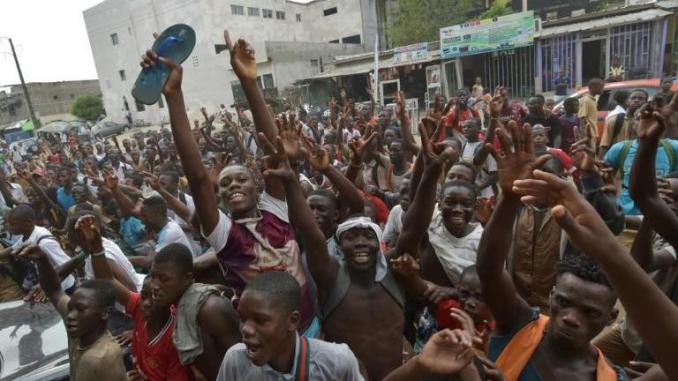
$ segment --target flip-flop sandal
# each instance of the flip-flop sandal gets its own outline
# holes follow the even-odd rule
[[[183,24],[175,24],[162,32],[155,41],[151,49],[159,56],[171,59],[180,64],[184,62],[190,55],[195,45],[196,41],[195,31],[190,26]],[[133,97],[140,102],[147,105],[151,105],[157,102],[161,94],[170,72],[169,68],[158,61],[154,66],[142,69],[136,81],[132,90]]]

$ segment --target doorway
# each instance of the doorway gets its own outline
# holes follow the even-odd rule
[[[596,39],[582,42],[582,53],[581,57],[582,61],[582,84],[585,85],[593,78],[599,78],[604,79],[606,76],[606,54],[607,46],[606,39]]]
[[[383,106],[394,103],[400,89],[400,80],[397,79],[395,80],[380,81],[381,95],[380,99]]]

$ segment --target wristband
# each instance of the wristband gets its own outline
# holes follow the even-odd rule
[[[102,250],[102,251],[94,253],[91,253],[91,256],[96,257],[102,256],[105,255],[105,250]]]
[[[82,250],[77,256],[78,260],[81,260],[86,259],[89,254],[86,251]]]

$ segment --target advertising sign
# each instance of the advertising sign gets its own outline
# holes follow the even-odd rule
[[[472,20],[466,23],[440,29],[440,38],[441,58],[448,59],[494,51],[532,45],[534,41],[535,27],[533,10],[490,19],[478,20]]]
[[[394,51],[393,62],[394,66],[398,66],[419,63],[427,61],[428,53],[428,43],[424,42],[425,43],[421,43],[395,48]]]

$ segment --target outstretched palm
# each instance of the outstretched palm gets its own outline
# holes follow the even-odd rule
[[[419,362],[423,368],[434,374],[443,374],[447,375],[456,373],[467,366],[473,358],[473,351],[467,346],[458,341],[455,337],[455,331],[445,330],[437,333],[430,338],[423,348],[418,358]]]
[[[255,50],[243,39],[239,39],[234,45],[232,42],[228,30],[224,30],[224,38],[227,46],[230,52],[230,60],[232,68],[240,80],[256,80],[257,75],[256,70],[256,65]]]
[[[661,137],[666,127],[665,119],[661,113],[650,106],[650,104],[645,104],[639,111],[640,119],[636,126],[636,130],[639,140],[649,140],[647,139],[657,140]]]
[[[499,184],[503,192],[509,194],[513,193],[512,189],[514,181],[523,179],[530,178],[533,170],[540,167],[548,160],[549,156],[545,155],[537,159],[534,157],[534,151],[531,126],[528,123],[519,128],[515,122],[511,121],[508,126],[508,131],[503,127],[499,128],[496,133],[502,145],[502,149],[497,156]]]
[[[306,147],[306,158],[310,165],[316,170],[322,172],[328,169],[330,164],[330,160],[329,153],[323,148],[318,145],[314,140],[309,137],[304,137],[304,143]]]
[[[301,149],[302,141],[301,143],[302,135],[302,127],[301,123],[295,121],[294,115],[286,116],[284,115],[280,118],[275,120],[279,131],[279,135],[285,149],[285,154],[292,160],[299,160],[303,154]]]

